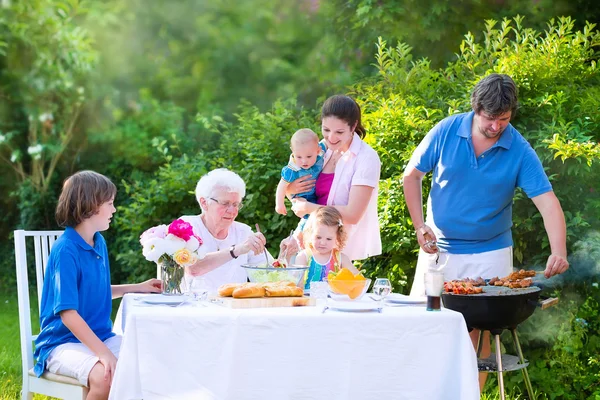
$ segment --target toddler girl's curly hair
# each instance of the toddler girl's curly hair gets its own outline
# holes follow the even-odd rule
[[[342,217],[339,211],[335,207],[329,206],[319,208],[310,215],[303,232],[303,237],[304,245],[307,249],[309,247],[312,239],[313,233],[318,225],[324,225],[330,227],[337,227],[336,236],[336,247],[340,250],[344,248],[347,240],[347,233],[343,226]]]

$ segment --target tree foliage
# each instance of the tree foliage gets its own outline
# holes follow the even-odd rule
[[[29,184],[36,190],[43,193],[47,191],[60,161],[77,132],[77,123],[86,99],[86,82],[96,65],[98,54],[88,33],[72,22],[87,11],[78,0],[52,2],[44,0],[28,2],[18,2],[6,11],[3,27],[5,43],[3,51],[3,72],[0,78],[0,89],[8,101],[4,102],[1,112],[5,116],[0,133],[0,160],[11,166],[18,180]],[[19,118],[8,118],[15,113]]]

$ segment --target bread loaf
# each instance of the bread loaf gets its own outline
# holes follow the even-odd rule
[[[232,295],[235,298],[248,298],[265,297],[265,289],[263,285],[259,283],[247,283],[241,285],[233,290]]]
[[[218,290],[219,295],[225,297],[231,297],[234,290],[240,286],[244,284],[242,283],[227,283],[229,284],[224,284],[219,287]]]
[[[265,297],[299,297],[303,296],[303,289],[296,286],[290,286],[275,285],[271,286],[265,286]]]
[[[262,284],[265,288],[270,287],[298,287],[293,282],[289,281],[277,281],[273,282],[267,282]]]

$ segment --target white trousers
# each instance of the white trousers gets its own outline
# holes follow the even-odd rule
[[[81,343],[67,343],[58,346],[51,352],[46,361],[46,368],[49,372],[74,378],[78,380],[83,385],[89,387],[88,377],[92,369],[99,359],[88,347]],[[104,343],[115,356],[118,360],[122,336],[116,335],[104,341]]]
[[[444,272],[444,281],[467,278],[471,278],[475,279],[479,277],[486,279],[494,277],[503,277],[513,272],[513,255],[512,246],[505,248],[492,251],[474,254],[454,254],[446,252],[440,253],[437,268],[435,262],[436,254],[430,254],[426,253],[421,249],[419,253],[415,275],[410,294],[412,296],[425,296],[424,283],[424,276],[426,271],[431,268],[436,269],[441,268]]]

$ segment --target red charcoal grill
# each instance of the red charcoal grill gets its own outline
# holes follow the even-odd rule
[[[503,286],[483,286],[483,293],[477,294],[464,294],[442,293],[444,307],[462,313],[469,331],[476,329],[481,330],[478,342],[477,354],[479,371],[491,372],[497,371],[501,400],[505,399],[503,376],[504,371],[522,370],[523,375],[529,397],[534,398],[533,388],[527,371],[528,361],[524,358],[517,334],[517,326],[531,316],[537,307],[544,309],[559,302],[557,298],[550,298],[540,301],[541,288],[537,286],[526,288],[511,289]],[[504,329],[510,330],[519,357],[501,353],[500,335]],[[496,352],[491,354],[489,358],[480,359],[483,343],[483,334],[486,330],[491,332],[494,338]]]

